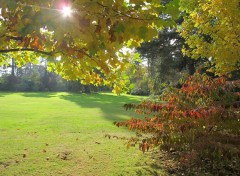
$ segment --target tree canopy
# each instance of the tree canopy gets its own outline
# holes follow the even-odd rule
[[[169,14],[173,13],[172,18],[178,9],[178,1],[174,1],[170,4],[166,6],[160,5],[158,0],[147,1],[132,0],[128,1],[124,0],[77,0],[73,1],[45,0],[39,1],[17,0],[0,0],[1,13],[0,18],[0,53],[5,53],[0,55],[0,63],[2,64],[10,58],[15,58],[18,65],[22,65],[35,59],[40,56],[48,58],[48,65],[61,75],[68,79],[81,79],[83,83],[102,84],[110,85],[117,80],[119,72],[123,70],[127,61],[128,54],[120,49],[125,46],[130,47],[138,46],[143,40],[150,40],[158,34],[158,29],[165,25],[172,25],[172,20],[165,20],[159,19],[159,14],[164,12]],[[121,87],[117,86],[116,91],[118,92]],[[70,13],[66,15],[64,9]]]
[[[164,1],[154,0],[65,0],[43,0],[39,1],[19,0],[0,0],[0,64],[6,64],[11,58],[15,58],[16,64],[22,65],[28,62],[32,62],[41,56],[48,59],[48,66],[66,79],[79,80],[86,84],[103,84],[112,86],[115,81],[115,91],[120,92],[124,84],[120,79],[119,73],[123,71],[130,55],[121,48],[128,47],[138,47],[142,41],[149,41],[158,35],[158,30],[168,26],[173,26],[180,13],[183,14],[185,19],[179,30],[182,36],[186,39],[187,47],[183,52],[194,58],[202,57],[209,58],[215,65],[215,72],[221,74],[239,68],[239,28],[240,21],[239,14],[239,0],[227,1],[229,0],[205,0],[203,1],[173,0],[168,3]]]
[[[180,29],[181,36],[185,38],[187,46],[183,51],[186,55],[196,59],[201,57],[204,58],[208,58],[213,64],[211,71],[219,75],[225,74],[235,70],[240,69],[240,26],[240,0],[201,0],[203,1],[194,0],[190,1],[186,0],[181,0],[181,11],[185,12],[185,16],[184,21]]]

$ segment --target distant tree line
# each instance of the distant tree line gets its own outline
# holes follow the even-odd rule
[[[82,92],[86,93],[102,91],[110,91],[111,89],[103,86],[99,87],[92,85],[84,85],[79,82],[81,81],[68,81],[64,79],[55,73],[53,72],[48,72],[47,69],[46,64],[44,60],[39,64],[35,64],[29,63],[19,68],[15,65],[14,59],[11,59],[11,63],[7,65],[0,67],[0,91],[16,91],[20,92],[43,91],[59,92],[58,91]]]

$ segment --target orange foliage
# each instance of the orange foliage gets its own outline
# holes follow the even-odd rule
[[[143,101],[139,104],[125,104],[124,106],[125,110],[134,109],[137,114],[143,114],[147,117],[143,119],[136,118],[123,122],[116,123],[117,126],[126,126],[130,130],[138,132],[138,133],[147,134],[145,137],[138,137],[129,141],[131,143],[136,143],[140,141],[141,145],[140,149],[144,152],[147,150],[145,146],[152,147],[164,145],[171,145],[171,147],[178,146],[185,143],[192,143],[195,139],[196,135],[203,132],[209,133],[214,127],[218,127],[218,124],[226,119],[232,118],[236,118],[237,114],[234,113],[233,106],[234,102],[240,97],[232,91],[235,87],[240,87],[233,82],[228,82],[225,77],[221,77],[213,79],[205,75],[196,74],[185,81],[181,89],[173,89],[164,93],[160,98],[161,102],[156,102],[152,100]]]

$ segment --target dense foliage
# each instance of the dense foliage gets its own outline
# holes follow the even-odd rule
[[[240,45],[239,35],[240,31],[240,11],[239,0],[201,0],[203,1],[194,0],[190,1],[186,0],[181,0],[181,9],[185,14],[183,23],[179,30],[182,37],[185,38],[187,46],[183,51],[187,55],[193,58],[198,59],[199,57],[204,58],[208,58],[212,62],[213,66],[210,71],[217,73],[219,75],[225,74],[240,68],[240,49],[239,51]]]
[[[0,3],[1,12],[0,16],[0,36],[1,40],[0,47],[0,53],[5,53],[0,55],[0,64],[6,63],[11,58],[15,58],[18,65],[22,65],[27,62],[33,61],[40,56],[48,57],[49,66],[66,79],[81,79],[84,84],[103,84],[111,86],[114,81],[117,84],[114,86],[115,92],[119,93],[124,84],[121,84],[121,79],[119,75],[124,69],[128,61],[128,54],[120,50],[125,46],[132,47],[138,46],[144,40],[150,40],[158,34],[158,29],[166,25],[173,24],[172,19],[166,20],[159,19],[158,15],[161,11],[172,15],[172,17],[176,18],[175,12],[178,11],[178,2],[174,1],[166,6],[160,5],[158,0],[148,1],[130,0],[132,1],[116,0],[92,0],[60,1],[56,0],[50,1],[46,0],[38,1],[16,0],[1,0]],[[64,16],[66,7],[72,8],[72,13],[68,16]],[[98,72],[93,71],[97,68]]]
[[[15,0],[0,0],[0,36],[1,40],[0,45],[0,64],[7,64],[11,58],[15,58],[16,62],[19,66],[33,61],[40,56],[48,57],[48,67],[55,71],[66,79],[78,80],[79,79],[85,84],[104,84],[110,86],[115,82],[114,90],[118,94],[125,85],[121,77],[121,73],[126,67],[130,55],[121,48],[127,47],[135,47],[139,46],[141,42],[150,40],[157,36],[160,29],[171,26],[175,26],[180,14],[184,16],[184,22],[179,28],[181,35],[186,41],[185,54],[194,58],[207,58],[214,66],[211,71],[222,74],[239,68],[239,15],[239,1],[216,0],[212,1],[208,0],[200,1],[175,0],[171,1],[167,0],[146,0],[142,1],[136,0],[95,0],[91,1],[85,0],[39,1]]]
[[[128,68],[126,69],[125,74],[126,75],[129,77],[129,82],[130,84],[128,93],[134,95],[148,95],[151,93],[150,90],[151,85],[151,81],[149,78],[149,74],[146,65],[142,64],[138,62],[135,62],[135,64],[130,64]]]
[[[199,74],[196,74],[184,82],[184,83],[181,89],[171,89],[167,91],[157,100],[150,100],[144,101],[139,104],[124,104],[125,110],[132,109],[138,114],[142,114],[146,118],[136,118],[123,122],[116,122],[116,126],[126,126],[130,130],[137,132],[137,137],[129,140],[129,146],[134,146],[139,143],[140,150],[144,152],[151,148],[159,146],[163,149],[168,151],[172,150],[185,151],[193,151],[199,155],[206,153],[208,158],[223,157],[226,159],[230,159],[235,158],[240,159],[239,143],[238,139],[240,135],[239,127],[240,123],[239,108],[239,102],[240,98],[239,93],[235,93],[235,89],[240,87],[240,81],[229,81],[224,77],[220,77],[214,79],[208,76]],[[201,140],[209,141],[205,143]],[[202,149],[198,147],[203,146]]]

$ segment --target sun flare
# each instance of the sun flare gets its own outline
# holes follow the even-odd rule
[[[65,17],[71,16],[72,12],[73,12],[71,8],[72,7],[66,6],[65,5],[62,9],[62,12]]]

